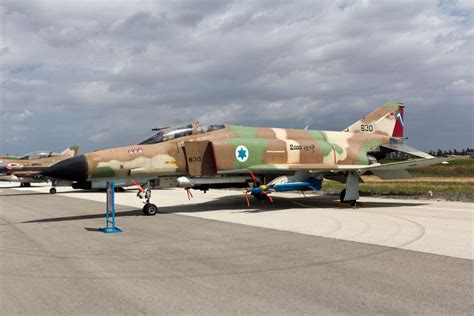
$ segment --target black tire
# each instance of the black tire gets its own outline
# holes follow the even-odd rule
[[[341,203],[345,203],[348,201],[344,201],[345,196],[346,192],[346,189],[343,189],[340,194],[340,199]]]
[[[144,205],[143,210],[144,215],[149,216],[153,216],[157,214],[158,210],[157,206],[154,204],[148,203]]]
[[[51,194],[55,194],[57,192],[56,188],[52,187],[51,189],[50,187],[49,193]]]

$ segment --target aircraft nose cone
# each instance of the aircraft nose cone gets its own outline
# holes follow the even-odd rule
[[[88,176],[88,165],[86,157],[83,154],[78,156],[74,157],[63,160],[49,167],[41,172],[44,176],[52,178],[72,181],[76,181],[81,182],[86,180]]]

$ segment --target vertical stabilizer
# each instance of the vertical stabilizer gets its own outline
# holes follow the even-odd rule
[[[380,134],[395,137],[403,137],[404,121],[404,104],[399,102],[390,102],[381,106],[344,130],[347,132],[355,132]]]

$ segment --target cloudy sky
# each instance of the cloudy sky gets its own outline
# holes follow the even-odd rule
[[[386,101],[402,101],[406,103],[406,133],[410,145],[426,150],[440,148],[461,148],[473,145],[473,1],[356,1],[255,1],[195,1],[36,1],[0,0],[1,8],[0,74],[1,78],[0,153],[25,152],[38,149],[60,150],[72,144],[80,144],[82,152],[134,143],[149,135],[152,127],[198,121],[205,123],[236,123],[245,125],[302,128],[308,124],[313,129],[341,130]]]

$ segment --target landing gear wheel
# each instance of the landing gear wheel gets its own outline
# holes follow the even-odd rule
[[[153,216],[157,214],[158,210],[157,206],[154,204],[148,203],[144,205],[143,210],[144,215],[149,216]]]
[[[49,193],[51,194],[55,194],[57,192],[56,188],[52,187],[51,189],[50,187]]]

